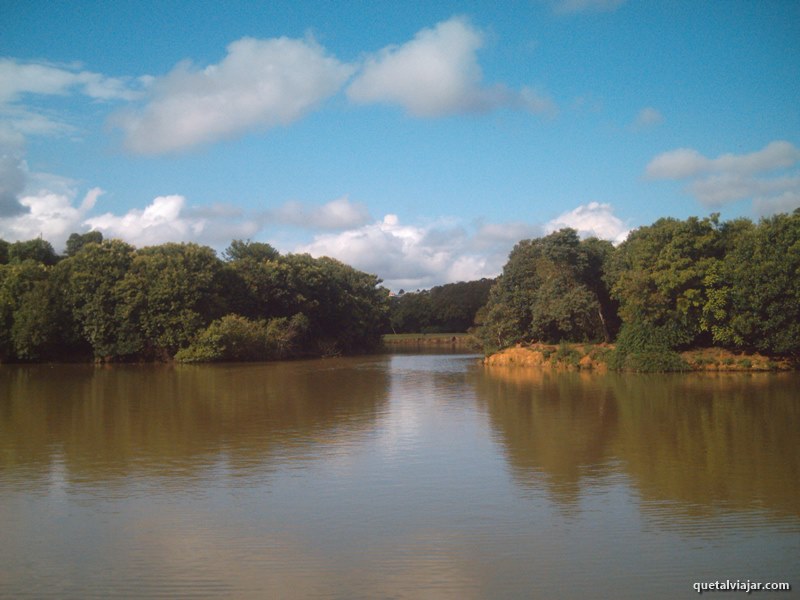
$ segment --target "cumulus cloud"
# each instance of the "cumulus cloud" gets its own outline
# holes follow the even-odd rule
[[[220,62],[199,70],[188,63],[182,63],[166,76],[154,80],[151,85],[151,97],[143,108],[118,114],[112,121],[123,130],[127,149],[140,154],[157,154],[176,151],[234,136],[255,128],[263,129],[295,122],[339,90],[355,69],[330,56],[313,40],[282,38],[264,40],[244,38],[229,44],[226,57]]]
[[[189,207],[185,197],[180,195],[157,196],[145,209],[132,209],[123,215],[116,215],[110,212],[87,219],[84,224],[95,230],[101,231],[106,238],[119,238],[140,247],[171,242],[195,242],[215,246],[237,238],[250,238],[262,228],[258,222],[243,217],[239,211],[224,206],[206,207],[195,209]]]
[[[293,201],[288,202],[276,210],[269,211],[265,214],[266,220],[276,223],[298,227],[319,230],[338,230],[356,227],[366,224],[370,219],[369,211],[363,203],[352,203],[346,195],[320,206],[310,206],[301,202]]]
[[[525,109],[539,113],[551,112],[556,108],[548,98],[530,88],[515,92],[502,85],[486,86],[482,83],[483,75],[475,54],[484,44],[484,35],[462,18],[456,17],[440,23],[431,29],[423,29],[410,41],[400,46],[389,46],[367,59],[361,71],[347,89],[347,95],[353,101],[360,104],[377,103],[399,104],[414,116],[434,117],[463,112],[486,111],[505,106]]]
[[[521,240],[537,237],[564,227],[573,227],[584,237],[594,236],[617,243],[624,240],[629,230],[621,220],[614,215],[611,205],[594,202],[564,213],[543,226],[518,222],[500,223],[478,222],[467,228],[452,220],[442,220],[424,225],[409,225],[401,223],[397,215],[386,215],[382,220],[341,232],[316,235],[311,243],[298,246],[295,251],[309,253],[314,256],[331,256],[362,270],[380,275],[389,288],[410,290],[453,282],[499,276],[513,246]]]
[[[463,228],[440,223],[423,226],[401,224],[397,215],[389,214],[379,221],[339,233],[317,235],[311,243],[297,247],[296,251],[309,253],[314,256],[331,256],[362,270],[380,275],[391,289],[418,289],[452,281],[469,280],[496,276],[500,271],[509,247],[505,251],[503,259],[493,262],[486,251],[478,252],[472,245],[473,238]]]
[[[56,249],[63,247],[70,233],[85,230],[85,226],[82,222],[85,216],[94,206],[98,198],[104,192],[99,188],[92,188],[76,206],[74,192],[59,193],[48,190],[43,190],[35,194],[23,195],[19,201],[24,208],[24,212],[8,217],[0,218],[0,237],[9,240],[26,240],[40,237],[52,243]]]
[[[716,207],[739,200],[752,199],[754,208],[761,215],[792,209],[800,205],[800,171],[797,167],[800,162],[800,150],[788,141],[773,141],[762,149],[748,154],[726,154],[710,159],[694,149],[681,148],[658,155],[647,165],[645,173],[649,179],[688,180],[686,190],[705,206]]]
[[[563,213],[545,225],[545,231],[549,233],[568,227],[577,230],[582,238],[593,237],[610,241],[616,244],[620,243],[626,239],[630,231],[623,221],[613,214],[613,207],[609,204],[594,202],[580,206],[570,211]]]

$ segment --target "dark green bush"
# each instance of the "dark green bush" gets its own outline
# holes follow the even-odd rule
[[[645,323],[624,323],[617,339],[615,351],[610,356],[609,367],[614,370],[644,372],[657,372],[686,371],[688,367],[679,354],[672,349],[669,342],[670,338],[669,333],[658,327]]]
[[[180,350],[174,357],[180,362],[251,361],[280,359],[292,356],[297,352],[301,338],[305,335],[309,322],[303,314],[297,314],[290,318],[283,317],[266,320],[253,320],[237,315],[230,314],[215,321],[202,331],[188,347]]]

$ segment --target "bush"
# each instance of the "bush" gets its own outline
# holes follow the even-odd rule
[[[632,322],[624,324],[617,339],[615,351],[610,356],[609,367],[614,370],[644,372],[659,372],[682,371],[688,370],[688,366],[679,355],[670,346],[668,333],[661,328],[645,323]]]
[[[268,320],[253,320],[237,315],[230,314],[213,322],[195,338],[187,348],[182,349],[175,355],[175,359],[180,362],[251,361],[278,359],[295,355],[300,349],[299,343],[304,335],[308,326],[308,321],[304,315],[298,314],[290,318],[283,317]]]
[[[578,367],[581,356],[579,352],[569,346],[564,342],[561,342],[551,358],[552,362],[555,364],[561,363],[570,366]]]

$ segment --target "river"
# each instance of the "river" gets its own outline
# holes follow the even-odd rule
[[[483,367],[474,355],[398,354],[284,363],[195,366],[165,365],[76,365],[0,366],[0,598],[696,598],[693,583],[723,581],[800,583],[800,374],[731,374],[608,375]]]

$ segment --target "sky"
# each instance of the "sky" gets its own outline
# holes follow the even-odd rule
[[[380,277],[388,288],[411,290],[498,275],[515,243],[565,227],[618,243],[632,230],[663,217],[763,218],[800,207],[800,3],[794,0],[656,1],[637,0],[353,1],[0,0],[0,238],[12,241],[43,237],[61,252],[69,234],[96,230],[140,247],[168,242],[196,242],[223,251],[234,238],[270,243],[281,252],[331,256]]]

